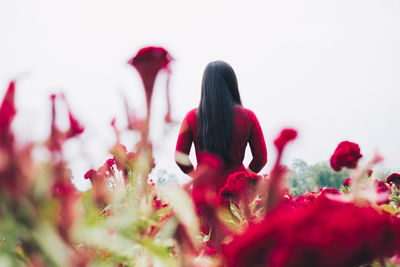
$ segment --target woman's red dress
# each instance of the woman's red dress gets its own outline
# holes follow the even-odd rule
[[[254,172],[257,173],[264,167],[267,161],[267,150],[262,130],[257,118],[253,112],[240,106],[235,106],[235,124],[233,128],[232,135],[231,153],[233,161],[232,163],[223,165],[223,169],[219,170],[218,181],[215,181],[215,186],[217,191],[224,185],[227,177],[234,172],[246,170],[243,161],[247,144],[249,143],[253,158],[249,165],[249,169]],[[184,154],[189,155],[191,149],[192,143],[194,143],[195,151],[198,164],[201,164],[202,157],[201,156],[202,152],[199,147],[198,126],[196,113],[197,107],[187,113],[182,123],[179,134],[176,146],[176,152],[180,152]],[[177,164],[184,173],[190,173],[194,168],[192,164],[185,165],[178,161]]]

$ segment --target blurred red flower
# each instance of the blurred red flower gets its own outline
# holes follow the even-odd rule
[[[344,181],[343,186],[349,187],[352,181],[352,178],[348,177],[350,178],[348,178]]]
[[[156,210],[169,206],[168,205],[167,203],[163,203],[163,201],[158,199],[157,195],[156,194],[153,198],[152,207]]]
[[[80,134],[83,133],[84,129],[84,128],[79,122],[73,115],[71,111],[70,110],[68,116],[69,114],[70,127],[67,132],[66,134],[66,138],[71,138]]]
[[[102,207],[109,203],[109,196],[106,183],[107,175],[106,173],[101,170],[102,166],[98,171],[91,169],[86,172],[84,176],[85,179],[90,179],[91,184],[93,189],[93,198],[96,203]]]
[[[293,129],[285,129],[283,130],[282,130],[279,136],[274,142],[275,146],[278,150],[278,151],[282,151],[288,142],[296,138],[297,136],[297,131]]]
[[[390,192],[391,194],[391,190],[390,188],[385,181],[380,181],[376,180],[374,181],[377,187],[377,188],[378,193],[386,192]]]
[[[52,190],[53,196],[58,200],[59,204],[59,213],[57,219],[57,227],[59,232],[63,239],[67,242],[71,242],[71,235],[70,237],[71,230],[77,218],[77,214],[76,205],[79,197],[78,192],[75,187],[69,179],[58,179],[53,185]]]
[[[280,206],[272,211],[260,224],[251,224],[244,234],[234,237],[232,242],[222,247],[222,254],[228,266],[233,267],[246,266],[267,266],[271,267],[308,266],[344,267],[357,266],[371,262],[375,259],[392,256],[400,247],[400,219],[382,210],[377,210],[371,207],[359,207],[351,203],[346,203],[330,200],[326,198],[317,198],[313,204],[292,209],[288,209]]]
[[[87,179],[93,179],[94,177],[97,173],[97,171],[93,169],[88,170],[84,175],[84,178]]]
[[[169,64],[173,59],[165,49],[161,47],[146,47],[139,50],[136,56],[129,60],[128,63],[137,69],[142,79],[145,89],[147,105],[150,106],[150,104],[153,92],[153,88],[156,77],[158,73],[161,69],[167,69]]]
[[[400,174],[398,173],[393,173],[387,177],[386,182],[389,184],[395,184],[397,188],[400,188]]]
[[[249,191],[254,190],[260,178],[257,174],[251,173],[247,171],[242,171],[233,173],[228,177],[226,182],[224,186],[220,190],[218,194],[219,201],[224,204],[229,204],[229,198],[236,201],[240,199],[240,198],[244,198],[248,196]]]
[[[374,180],[375,185],[377,189],[377,193],[384,193],[391,194],[392,192],[390,188],[386,182],[384,181],[382,181]],[[377,200],[377,204],[390,204],[389,195],[385,196],[385,194],[381,194],[386,197],[384,197],[378,201]]]
[[[13,136],[10,131],[10,127],[16,113],[15,102],[14,104],[15,85],[15,81],[11,81],[4,97],[2,103],[0,107],[0,143],[1,147],[10,149],[13,140]]]
[[[84,132],[84,128],[79,122],[73,115],[70,108],[67,100],[64,95],[61,95],[62,100],[64,101],[67,107],[68,111],[69,121],[70,125],[67,131],[64,132],[59,129],[56,124],[57,119],[56,108],[56,100],[58,96],[53,93],[50,97],[52,105],[51,131],[50,136],[47,142],[49,150],[53,153],[60,153],[64,142],[68,139],[79,135]]]
[[[203,243],[204,254],[207,255],[216,255],[218,252],[216,248],[213,246],[216,246],[212,243],[214,242],[208,241],[207,241]]]
[[[192,198],[194,202],[198,215],[209,217],[214,216],[216,205],[218,202],[218,193],[216,183],[216,181],[220,180],[220,175],[219,170],[222,165],[222,161],[216,156],[212,154],[208,153],[200,153],[198,161],[199,163],[194,175],[196,176],[193,180]]]
[[[351,169],[357,167],[358,160],[362,157],[358,144],[347,141],[342,141],[338,146],[331,157],[330,162],[331,167],[336,171],[340,171],[343,167],[346,167]]]
[[[327,194],[336,195],[341,193],[336,189],[334,188],[321,188],[320,191],[320,193],[319,197],[326,197]]]

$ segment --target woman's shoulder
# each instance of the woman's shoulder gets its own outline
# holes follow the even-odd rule
[[[184,119],[185,120],[191,122],[195,121],[197,118],[196,111],[197,113],[197,108],[194,108],[190,110],[186,115]]]
[[[256,118],[256,117],[255,113],[251,110],[247,108],[245,108],[241,106],[235,106],[236,111],[246,114],[249,119],[251,119]]]

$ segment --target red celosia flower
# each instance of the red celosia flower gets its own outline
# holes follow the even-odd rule
[[[62,143],[61,137],[62,133],[61,132],[58,128],[56,124],[56,102],[55,104],[56,99],[56,95],[54,94],[53,93],[50,97],[52,105],[52,112],[51,127],[51,131],[48,143],[48,147],[50,151],[54,152],[58,152],[61,151]]]
[[[304,206],[311,204],[317,199],[317,193],[313,192],[308,192],[304,195],[300,195],[298,196],[294,199],[292,199],[291,205],[293,205],[293,207],[297,207]]]
[[[213,246],[216,246],[212,243],[214,242],[208,241],[207,241],[203,243],[204,254],[207,255],[216,255],[218,252],[216,248]]]
[[[374,182],[376,186],[378,194],[379,193],[384,193],[391,194],[392,192],[390,188],[386,182],[385,181],[381,181],[375,180]],[[377,204],[386,204],[390,203],[389,197],[388,195],[385,199],[378,201]]]
[[[153,208],[157,209],[161,208],[162,204],[162,201],[157,199],[157,196],[154,196],[153,201],[153,205],[152,203]]]
[[[322,189],[321,187],[320,192],[320,196],[323,197],[327,195],[325,194],[331,194],[335,195],[336,194],[340,194],[340,193],[337,189],[333,188],[324,188]]]
[[[133,159],[135,154],[130,154],[127,152],[127,148],[123,145],[121,144],[117,144],[112,148],[110,152],[112,153],[114,157],[113,158],[115,162],[115,164],[118,170],[122,172],[125,176],[127,175],[130,169],[130,164]],[[128,154],[130,155],[128,158]]]
[[[109,197],[106,182],[107,175],[104,171],[100,170],[104,167],[103,166],[99,168],[99,171],[95,171],[94,169],[91,169],[86,172],[84,176],[85,179],[90,179],[91,185],[92,183],[93,193],[94,191],[93,197],[96,203],[102,206],[106,205],[108,203]]]
[[[343,186],[349,187],[352,181],[352,178],[348,177],[350,178],[348,178],[344,181]]]
[[[157,196],[156,194],[153,198],[153,200],[152,207],[157,210],[168,206],[168,204],[167,203],[163,203],[161,199],[160,201],[157,197]]]
[[[67,100],[64,94],[61,95],[61,96],[64,101],[66,105],[68,110],[68,114],[69,118],[70,126],[65,135],[65,137],[66,139],[71,138],[75,136],[80,135],[84,130],[84,128],[79,122],[73,115],[71,109]]]
[[[59,202],[59,212],[57,222],[57,226],[61,236],[62,236],[65,241],[70,242],[70,232],[74,223],[76,219],[76,203],[78,199],[77,191],[75,187],[70,180],[64,179],[60,179],[54,183],[52,190],[53,191],[53,195]]]
[[[112,166],[116,166],[116,162],[114,158],[113,158],[106,160],[106,162],[97,170],[100,172],[106,177],[109,177],[114,176],[114,167]]]
[[[377,189],[379,193],[384,192],[391,192],[391,190],[389,186],[387,185],[385,181],[380,181],[376,180],[374,181],[377,186]]]
[[[372,169],[368,169],[367,172],[368,177],[372,177],[371,176],[373,172],[373,170]]]
[[[374,207],[359,207],[351,203],[346,203],[335,201],[325,198],[317,198],[313,204],[292,209],[286,209],[281,206],[275,209],[259,224],[251,224],[242,235],[234,237],[232,242],[222,248],[222,254],[228,267],[251,266],[289,267],[300,266],[321,266],[332,267],[340,266],[344,267],[357,266],[371,262],[376,259],[392,256],[400,247],[400,219],[382,210],[377,211]]]
[[[241,198],[245,197],[246,193],[249,193],[249,190],[254,189],[256,185],[259,180],[260,176],[250,173],[247,171],[239,171],[241,172],[236,172],[232,174],[228,177],[224,187],[223,186],[219,192],[219,198],[220,202],[225,204],[229,203],[229,199],[237,200],[237,198]]]
[[[106,165],[108,169],[106,169],[110,172],[112,172],[112,166],[116,164],[115,159],[111,158],[113,159],[108,159],[105,164]]]
[[[295,198],[289,195],[286,195],[283,200],[279,207],[280,209],[284,208],[288,210],[294,210],[300,207],[306,207],[312,205],[319,195],[319,193],[313,192],[307,192],[306,194],[302,195],[300,195]]]
[[[69,181],[59,181],[55,183],[52,189],[52,192],[54,196],[65,196],[69,195],[74,194],[77,192],[75,186]]]
[[[344,167],[351,168],[356,168],[358,161],[362,156],[360,153],[360,149],[358,145],[358,144],[347,141],[344,141],[339,144],[334,153],[331,157],[330,162],[331,166],[334,170],[338,172],[339,171]]]
[[[4,97],[2,103],[0,107],[0,143],[1,147],[6,148],[10,148],[13,140],[13,136],[10,132],[10,127],[16,113],[15,102],[14,104],[15,85],[15,81],[11,81]]]
[[[272,170],[271,169],[269,186],[267,194],[266,203],[266,209],[267,213],[280,203],[282,202],[285,193],[283,188],[283,184],[282,182],[284,175],[287,171],[286,167],[281,165],[280,163],[284,147],[286,146],[288,142],[296,138],[297,134],[297,131],[293,129],[285,129],[281,131],[279,138],[275,139],[274,143],[278,151],[277,159]]]
[[[285,129],[281,131],[280,136],[276,139],[275,139],[274,143],[278,151],[282,151],[288,142],[296,138],[297,135],[297,131],[293,129]]]
[[[223,226],[218,217],[217,210],[219,207],[218,194],[219,190],[223,185],[225,174],[221,172],[220,165],[221,167],[222,161],[216,156],[208,153],[204,153],[198,157],[198,166],[193,175],[193,182],[192,197],[197,213],[201,219],[201,231],[205,233],[209,233],[210,227],[212,230],[210,240],[214,242],[218,245],[227,234],[221,230],[222,226]]]
[[[72,114],[70,110],[69,113],[69,115],[70,127],[66,134],[66,138],[71,138],[80,134],[84,131],[84,128]]]
[[[400,188],[400,174],[398,173],[393,173],[387,177],[386,181],[388,184],[392,184],[392,183],[396,185],[397,188]]]
[[[28,146],[21,151],[16,151],[14,144],[14,136],[11,129],[11,125],[16,113],[15,102],[14,104],[15,84],[13,80],[9,85],[0,107],[0,191],[2,191],[9,196],[15,199],[18,199],[25,194],[30,183],[27,174],[31,172],[31,170],[24,171],[24,169],[29,168],[29,164],[31,163],[31,146]]]
[[[156,77],[159,71],[163,69],[167,69],[169,64],[172,60],[172,58],[169,54],[164,48],[160,47],[146,47],[138,51],[137,55],[128,61],[128,65],[129,64],[135,67],[138,71],[142,79],[145,89],[147,105],[149,109],[153,92],[153,88]]]
[[[15,81],[11,81],[0,106],[0,190],[14,201],[17,201],[26,196],[33,182],[34,171],[32,171],[33,165],[31,154],[33,146],[32,144],[28,144],[22,147],[16,147],[15,144],[14,135],[11,128],[12,123],[16,114],[15,101],[14,103],[15,87]]]
[[[64,95],[61,96],[65,103],[67,107],[68,111],[70,125],[68,130],[65,133],[59,130],[56,124],[56,101],[57,95],[53,94],[49,97],[51,98],[52,106],[51,132],[48,142],[48,147],[52,153],[57,153],[61,152],[62,144],[68,139],[76,136],[80,134],[84,131],[84,127],[79,123],[77,119],[73,116],[67,101]]]
[[[93,169],[88,170],[84,175],[84,178],[87,179],[92,179],[97,173],[97,171]]]
[[[237,180],[235,176],[230,176],[227,180],[225,186],[221,189],[219,193],[219,197],[222,202],[226,199],[233,198],[243,193],[246,189],[246,182],[242,179],[238,179]]]

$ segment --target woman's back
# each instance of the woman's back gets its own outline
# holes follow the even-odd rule
[[[230,172],[244,170],[243,160],[247,143],[249,143],[253,157],[249,167],[250,170],[257,173],[263,168],[267,161],[267,154],[265,142],[261,128],[257,118],[253,112],[240,106],[234,106],[234,122],[232,130],[231,143],[230,147],[231,149],[232,162],[223,162],[224,169]],[[189,155],[192,143],[193,142],[195,147],[196,157],[199,165],[201,162],[201,153],[210,151],[205,151],[200,148],[199,139],[199,128],[198,123],[197,108],[188,112],[182,124],[178,138],[176,147],[176,151],[178,154]],[[177,164],[181,168],[183,172],[187,173],[193,170],[193,166],[177,160]]]

